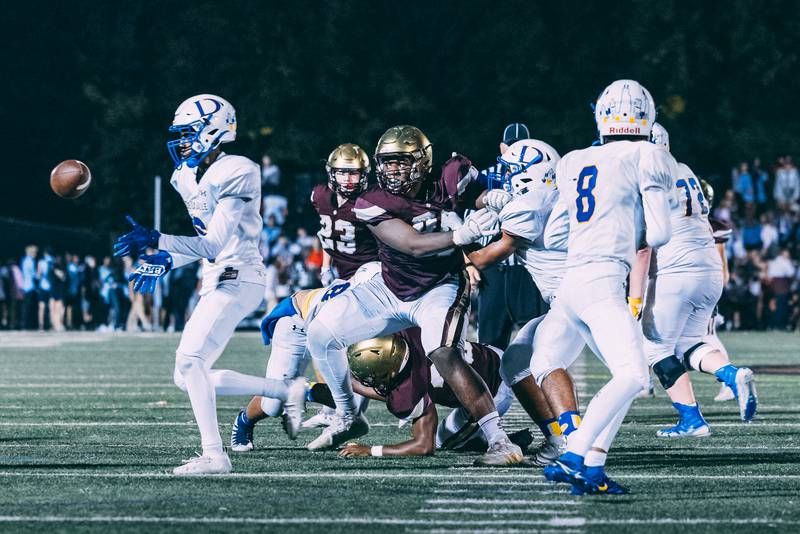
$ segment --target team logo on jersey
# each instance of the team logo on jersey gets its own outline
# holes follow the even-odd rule
[[[199,236],[203,236],[207,235],[207,229],[204,223],[200,218],[196,217],[192,217],[192,223],[194,228]]]

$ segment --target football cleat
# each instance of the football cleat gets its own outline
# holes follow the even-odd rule
[[[657,437],[668,438],[693,437],[705,437],[711,435],[711,430],[708,424],[703,419],[699,423],[695,421],[688,421],[681,419],[675,426],[657,430]]]
[[[566,437],[551,435],[538,446],[529,459],[532,464],[539,467],[544,467],[552,464],[566,451]]]
[[[550,465],[544,467],[543,474],[548,481],[566,483],[582,488],[585,480],[584,476],[581,472],[583,465],[583,458],[573,453],[566,452],[557,459]]]
[[[301,428],[322,428],[330,426],[335,420],[335,412],[333,409],[325,407],[312,417],[308,419],[301,424]]]
[[[735,395],[732,389],[725,384],[721,384],[720,392],[714,397],[714,402],[723,402],[733,400],[735,399]]]
[[[307,386],[305,377],[299,377],[290,382],[287,393],[287,400],[283,403],[284,411],[282,415],[282,426],[288,437],[293,440],[296,439],[302,423],[302,416],[305,410],[305,405]]]
[[[588,467],[583,470],[584,478],[582,487],[574,486],[570,492],[574,495],[596,494],[615,495],[629,494],[629,490],[609,478],[602,467],[596,468]]]
[[[474,466],[505,466],[518,464],[523,462],[524,458],[521,448],[513,443],[506,437],[492,444],[488,449],[486,453],[474,461]]]
[[[735,384],[736,388],[734,392],[739,405],[741,419],[745,422],[750,422],[753,418],[757,409],[757,395],[754,380],[753,372],[748,368],[739,368],[736,373],[735,380]]]
[[[247,452],[254,449],[253,436],[254,425],[244,421],[245,411],[240,411],[232,426],[231,435],[231,450],[235,452]]]
[[[232,472],[232,466],[229,457],[225,452],[221,454],[211,456],[203,455],[187,460],[181,466],[177,467],[173,470],[173,474],[179,476],[189,476],[213,474],[224,474]]]
[[[356,439],[367,434],[369,430],[369,424],[366,418],[362,413],[355,416],[345,417],[335,416],[334,422],[323,431],[318,437],[308,444],[307,449],[313,451],[332,449],[350,440]]]

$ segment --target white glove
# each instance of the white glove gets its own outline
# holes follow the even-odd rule
[[[485,208],[474,212],[467,217],[462,226],[453,232],[453,241],[455,245],[460,246],[476,242],[482,237],[495,235],[499,230],[498,217],[496,213]]]
[[[332,270],[328,269],[329,270],[322,271],[320,275],[320,280],[324,288],[328,286],[335,280],[335,276]]]
[[[454,212],[450,211],[441,211],[441,231],[453,231],[463,226],[463,222],[461,218]]]
[[[498,213],[499,213],[506,204],[512,199],[512,195],[503,189],[493,189],[488,191],[484,197],[484,203],[486,207]]]

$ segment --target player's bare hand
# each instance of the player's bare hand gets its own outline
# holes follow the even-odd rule
[[[339,452],[339,456],[344,458],[351,457],[367,457],[371,456],[371,447],[355,443],[349,443]]]
[[[467,273],[471,287],[474,291],[477,289],[481,281],[481,274],[479,270],[473,265],[466,265],[465,269]]]

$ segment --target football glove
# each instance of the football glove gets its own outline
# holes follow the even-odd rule
[[[489,209],[499,213],[506,204],[512,199],[512,195],[503,189],[492,189],[486,192],[484,199],[484,204]]]
[[[173,263],[173,258],[166,252],[160,251],[152,255],[144,255],[140,258],[143,262],[135,271],[131,273],[128,280],[133,283],[133,291],[145,294],[154,292],[157,285],[158,279],[162,277],[171,270]]]
[[[642,305],[642,298],[636,298],[628,297],[629,308],[634,318],[637,320],[640,318]]]
[[[131,231],[117,238],[113,246],[114,256],[138,256],[141,251],[147,248],[158,248],[158,243],[161,233],[155,230],[140,226],[129,214],[126,218],[132,227]]]
[[[498,216],[495,212],[484,208],[470,214],[465,220],[463,225],[459,228],[453,231],[452,238],[455,245],[460,246],[476,242],[482,237],[493,236],[499,231]]]
[[[441,211],[441,220],[440,225],[442,231],[453,231],[463,226],[463,222],[461,218],[457,213],[450,211]]]

